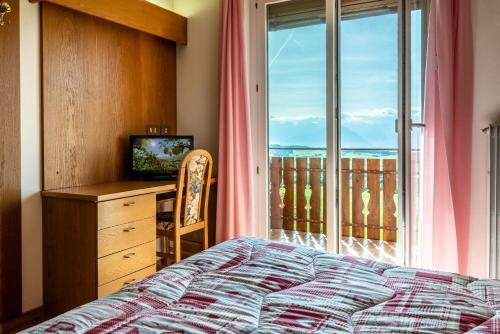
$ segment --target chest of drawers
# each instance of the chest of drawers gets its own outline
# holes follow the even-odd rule
[[[158,184],[148,182],[147,186],[143,183],[124,182],[119,183],[43,192],[43,239],[44,281],[44,305],[46,313],[51,317],[98,298],[103,297],[156,272],[156,193],[175,191],[175,184],[167,182]]]

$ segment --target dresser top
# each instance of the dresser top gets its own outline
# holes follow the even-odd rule
[[[61,198],[82,200],[98,202],[133,196],[152,193],[164,193],[176,191],[177,186],[175,181],[122,181],[120,182],[114,182],[83,186],[74,187],[59,189],[42,191],[41,194],[44,197]],[[211,184],[215,183],[215,179],[212,179]]]

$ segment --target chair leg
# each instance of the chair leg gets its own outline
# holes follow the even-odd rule
[[[161,235],[157,235],[156,242],[156,260],[157,270],[159,270],[165,267],[165,237]]]
[[[169,264],[170,245],[170,241],[168,237],[166,235],[163,240],[164,240],[165,245],[164,246],[165,251],[163,261],[165,266],[168,266]]]
[[[207,222],[205,222],[205,226],[203,230],[204,238],[204,250],[208,249],[208,226]]]
[[[180,234],[177,232],[174,237],[174,243],[175,253],[174,251],[175,257],[175,263],[176,263],[180,262],[181,258],[181,249]]]

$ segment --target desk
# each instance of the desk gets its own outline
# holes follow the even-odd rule
[[[51,190],[41,192],[42,197],[61,198],[80,200],[92,201],[96,202],[105,201],[121,198],[153,193],[158,194],[168,193],[176,191],[176,181],[122,181],[120,182],[115,182],[92,185]],[[212,178],[211,183],[212,185],[216,183],[216,178]]]
[[[44,305],[46,313],[50,316],[54,316],[114,292],[129,284],[148,276],[156,271],[156,219],[157,195],[176,192],[176,181],[124,181],[44,191],[42,192],[43,214]],[[210,183],[215,184],[215,178]]]

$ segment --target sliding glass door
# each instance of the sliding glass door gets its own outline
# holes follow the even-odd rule
[[[422,1],[294,0],[257,0],[252,21],[251,85],[253,93],[252,117],[257,186],[256,199],[261,235],[274,240],[285,241],[327,250],[401,264],[407,260],[407,247],[418,245],[418,228],[407,229],[409,223],[419,225],[419,196],[413,197],[408,192],[414,190],[418,196],[421,178],[418,169],[421,164],[418,134],[410,129],[421,129],[423,30]]]
[[[401,157],[404,153],[398,129],[398,121],[401,117],[402,109],[399,104],[401,51],[400,44],[400,10],[398,2],[365,2],[362,6],[359,1],[342,1],[340,29],[340,74],[340,149],[341,173],[340,185],[342,253],[370,258],[376,260],[396,263],[402,260],[399,233],[404,227],[398,213],[402,185],[400,181]]]
[[[269,179],[270,188],[269,195],[269,231],[271,239],[294,242],[324,249],[326,245],[326,199],[327,141],[327,95],[326,12],[324,0],[291,0],[283,2],[271,3],[267,6],[267,115]]]
[[[336,252],[338,244],[336,240],[338,235],[334,225],[336,213],[335,198],[336,181],[335,102],[334,63],[335,43],[335,3],[330,0],[290,0],[286,1],[258,0],[253,18],[253,65],[257,71],[252,71],[252,80],[255,87],[253,106],[254,146],[256,154],[257,204],[261,225],[260,234],[274,240],[290,242]]]

